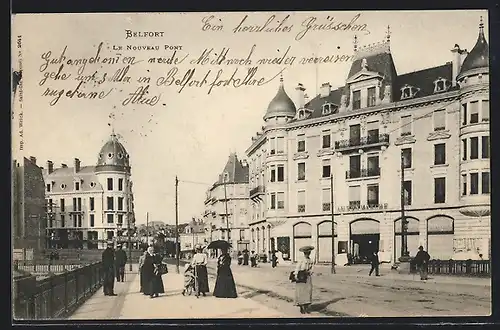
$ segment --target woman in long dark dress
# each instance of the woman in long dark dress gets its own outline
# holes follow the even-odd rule
[[[143,267],[147,251],[148,250],[144,249],[144,253],[139,258],[139,266],[140,284],[140,292],[146,295],[144,288],[145,288],[147,284],[144,284],[148,282],[145,282],[147,276],[145,275],[144,274]]]
[[[152,298],[158,297],[160,293],[164,293],[164,287],[161,275],[157,273],[157,270],[160,266],[162,262],[162,257],[159,253],[154,253],[154,248],[150,246],[144,260],[143,270],[145,277],[144,283],[145,285],[144,289],[144,293]]]
[[[230,266],[231,262],[231,258],[229,254],[227,248],[221,249],[222,253],[218,260],[217,271],[217,275],[215,287],[214,292],[214,296],[218,298],[237,298],[237,294],[234,280]]]
[[[191,265],[194,266],[196,279],[197,288],[196,293],[198,296],[201,292],[205,297],[209,290],[207,267],[208,260],[206,255],[203,251],[202,246],[196,246],[196,254],[192,257]]]

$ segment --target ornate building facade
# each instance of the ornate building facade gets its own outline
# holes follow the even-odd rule
[[[439,66],[404,74],[397,74],[391,53],[389,33],[382,42],[362,47],[355,46],[355,57],[344,85],[334,90],[328,82],[321,86],[320,94],[308,101],[303,84],[297,85],[295,102],[287,95],[282,82],[264,117],[265,126],[252,140],[252,144],[246,151],[249,163],[251,248],[263,254],[277,248],[292,261],[297,261],[299,247],[312,244],[317,262],[330,262],[332,252],[332,207],[334,218],[334,232],[336,264],[346,264],[349,255],[361,263],[374,251],[378,251],[382,261],[395,262],[401,256],[401,204],[404,197],[408,252],[413,256],[421,244],[434,259],[466,258],[490,258],[490,236],[489,49],[481,22],[477,41],[470,53],[455,45],[451,51],[451,61]],[[333,205],[330,197],[333,180]]]
[[[249,233],[249,214],[248,210],[250,202],[249,197],[248,165],[244,162],[240,161],[235,153],[231,153],[225,166],[217,181],[209,188],[206,194],[205,205],[205,211],[203,215],[204,221],[208,226],[210,241],[219,239],[223,240],[227,240],[228,236],[234,250],[240,251],[250,248]]]
[[[48,221],[47,228],[50,247],[100,249],[105,247],[106,241],[115,240],[118,236],[125,235],[129,224],[132,229],[135,222],[131,175],[130,156],[114,132],[101,149],[95,166],[82,166],[80,160],[75,158],[73,167],[68,167],[65,163],[59,168],[54,168],[54,164],[50,161],[47,162],[47,168],[43,171],[47,204],[47,214]]]

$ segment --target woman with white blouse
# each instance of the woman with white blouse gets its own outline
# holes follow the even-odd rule
[[[201,292],[205,297],[209,290],[207,267],[208,260],[207,255],[203,253],[203,249],[200,245],[195,248],[196,252],[191,261],[191,265],[192,265],[195,271],[196,282],[196,294],[198,297]]]
[[[298,262],[294,271],[294,275],[296,284],[295,291],[295,305],[299,306],[301,314],[309,313],[308,308],[312,302],[312,292],[313,286],[311,277],[314,263],[310,257],[311,251],[315,248],[311,246],[307,246],[299,249],[304,255],[302,259]]]

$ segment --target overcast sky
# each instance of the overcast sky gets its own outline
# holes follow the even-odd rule
[[[97,45],[102,41],[106,44],[102,54],[114,54],[108,47],[114,45],[183,45],[178,55],[192,59],[204,49],[214,47],[216,53],[223,47],[230,47],[229,57],[245,57],[252,46],[256,45],[253,59],[281,54],[291,45],[289,54],[298,57],[293,66],[260,66],[256,76],[271,79],[282,69],[286,90],[293,100],[296,83],[302,82],[311,98],[316,93],[318,85],[329,81],[334,88],[344,84],[351,63],[339,63],[299,65],[298,61],[302,56],[352,54],[354,32],[311,31],[299,41],[294,40],[303,21],[314,15],[323,23],[329,15],[337,21],[350,21],[357,12],[302,12],[298,13],[276,13],[278,19],[291,14],[286,23],[294,25],[292,33],[234,33],[230,30],[244,17],[245,13],[214,13],[215,20],[220,18],[224,25],[223,32],[202,32],[200,22],[207,13],[151,14],[101,14],[21,15],[15,19],[13,35],[22,35],[23,72],[24,150],[19,154],[16,140],[13,149],[14,155],[35,156],[43,167],[49,158],[59,167],[61,162],[72,166],[73,158],[78,157],[84,165],[95,165],[100,148],[110,136],[109,114],[115,112],[114,126],[130,156],[134,186],[137,223],[145,222],[146,212],[150,212],[150,219],[170,223],[175,221],[174,198],[174,178],[207,184],[179,183],[180,222],[186,222],[193,216],[199,216],[204,208],[205,191],[222,170],[230,152],[235,150],[242,159],[254,133],[263,125],[263,116],[279,85],[279,77],[260,87],[216,88],[207,96],[207,88],[187,88],[180,94],[172,87],[151,87],[150,95],[163,94],[157,106],[135,105],[122,106],[124,95],[137,89],[136,83],[118,87],[104,100],[62,99],[54,106],[49,106],[50,98],[41,96],[47,87],[67,90],[75,87],[76,70],[69,70],[73,76],[65,81],[53,81],[39,87],[41,54],[50,50],[56,59],[67,44],[66,56],[74,57],[89,57],[95,54]],[[356,24],[366,24],[370,33],[358,33],[359,45],[383,41],[389,24],[391,32],[391,51],[399,74],[443,64],[453,59],[450,51],[457,42],[462,48],[472,49],[477,39],[479,18],[482,14],[487,38],[487,12],[465,11],[403,12],[362,12]],[[172,67],[167,64],[150,65],[145,61],[133,66],[129,73],[134,79],[150,70],[153,81]],[[125,39],[125,29],[144,31],[165,31],[161,38]],[[144,60],[151,56],[167,56],[172,52],[122,52]],[[247,23],[264,23],[272,13],[249,13]],[[192,67],[187,60],[178,66],[181,73]],[[217,67],[195,67],[198,74]],[[235,66],[225,68],[225,75],[231,74]],[[92,73],[94,68],[90,65],[84,71]],[[57,71],[58,66],[52,65],[50,71]]]

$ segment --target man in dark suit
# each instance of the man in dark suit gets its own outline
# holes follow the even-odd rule
[[[379,260],[378,253],[375,251],[371,257],[371,261],[370,259],[371,264],[371,268],[369,274],[370,277],[374,270],[376,275],[376,276],[380,276],[379,273],[379,264],[380,264]]]
[[[114,272],[115,260],[114,251],[112,242],[109,242],[106,249],[102,252],[102,264],[104,275],[103,283],[103,287],[104,295],[109,296],[117,296],[114,292],[114,284],[115,270]]]
[[[415,263],[420,273],[420,276],[421,280],[427,280],[428,278],[428,269],[427,269],[430,258],[430,256],[425,250],[424,252],[423,246],[420,246],[418,251],[414,259],[414,263]]]
[[[124,280],[125,266],[127,261],[127,257],[126,252],[122,249],[122,245],[118,243],[117,248],[117,249],[115,253],[115,264],[116,278],[117,282],[124,282]]]

